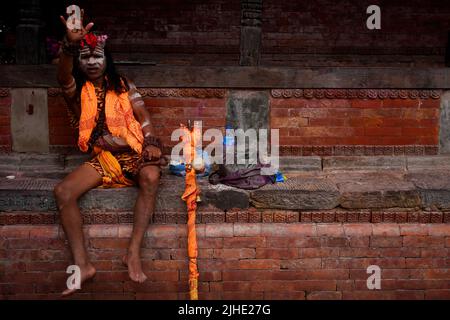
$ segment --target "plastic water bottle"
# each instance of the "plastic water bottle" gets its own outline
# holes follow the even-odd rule
[[[226,146],[234,146],[235,142],[235,139],[234,134],[228,132],[228,130],[232,129],[232,126],[230,125],[226,125],[225,130],[226,128],[225,134],[224,141],[223,139],[223,144]]]

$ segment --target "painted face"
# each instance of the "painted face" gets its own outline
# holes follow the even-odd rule
[[[92,51],[86,46],[80,50],[79,61],[80,68],[82,72],[86,75],[88,79],[92,81],[102,77],[105,71],[106,67],[106,61],[105,57],[104,50],[101,46],[97,45],[93,51]]]

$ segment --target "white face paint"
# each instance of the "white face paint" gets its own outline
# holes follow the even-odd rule
[[[86,75],[89,80],[93,81],[103,76],[106,68],[106,61],[104,52],[103,48],[97,45],[92,52],[87,46],[80,50],[79,61],[79,65],[82,72]]]

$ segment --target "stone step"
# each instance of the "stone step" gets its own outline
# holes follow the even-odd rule
[[[376,208],[397,207],[406,208],[421,207],[422,204],[419,192],[414,184],[410,181],[406,180],[401,172],[367,172],[363,173],[359,172],[346,172],[345,175],[341,173],[329,175],[330,179],[335,182],[340,192],[340,205],[344,208],[360,208],[364,207],[371,208]]]
[[[313,178],[293,177],[283,183],[267,185],[257,190],[251,192],[250,197],[252,205],[258,208],[298,209],[331,209],[339,206],[339,192],[335,184],[331,180],[320,178]]]
[[[0,211],[35,211],[39,212],[56,211],[56,205],[52,190],[61,179],[23,178],[12,179],[0,178]],[[80,200],[80,208],[84,210],[125,211],[132,211],[138,194],[136,186],[127,188],[113,189],[96,188],[86,193]],[[249,208],[248,192],[223,185],[210,185],[205,177],[197,180],[201,192],[201,206],[206,210],[226,210],[232,208]],[[156,211],[185,211],[185,204],[181,199],[185,186],[184,178],[163,174],[160,184],[156,207]]]
[[[324,172],[310,171],[308,175],[288,177],[286,182],[267,185],[257,190],[248,191],[221,185],[210,185],[205,177],[198,180],[202,201],[200,205],[201,210],[224,211],[234,208],[247,208],[251,206],[264,209],[305,210],[324,210],[336,208],[355,209],[388,208],[415,208],[427,210],[450,210],[450,172],[438,171],[432,172],[412,172],[408,173],[384,171],[346,171]],[[0,211],[35,211],[40,212],[57,211],[52,191],[59,179],[25,178],[10,179],[0,178]],[[81,210],[120,211],[132,211],[137,195],[137,187],[117,189],[94,189],[85,194],[80,201]],[[157,201],[157,211],[185,212],[185,205],[181,198],[185,185],[184,178],[165,174],[162,178]]]
[[[4,155],[0,156],[0,177],[12,176],[20,177],[61,179],[80,165],[91,158],[89,155],[82,154],[70,155],[63,155],[47,154],[43,155],[39,154],[32,154],[28,157],[24,154],[13,153],[13,154]],[[321,157],[280,157],[280,170],[284,173],[290,173],[310,171],[322,171]]]
[[[0,211],[56,211],[56,205],[53,193],[53,189],[60,180],[58,179],[29,179],[28,178],[11,180],[5,179],[0,179]],[[96,188],[86,193],[80,200],[80,209],[87,210],[123,211],[132,210],[137,196],[137,187],[129,187],[131,188],[109,189]],[[180,210],[185,207],[184,202],[180,199],[184,189],[184,182],[182,178],[169,177],[162,180],[159,190],[160,195],[157,201],[157,210]]]
[[[48,167],[44,167],[40,169],[37,167],[23,168],[17,168],[9,166],[0,166],[0,177],[5,177],[12,176],[15,178],[39,178],[58,179],[62,179],[69,173],[74,169],[66,169],[59,167],[53,167],[55,168]]]
[[[424,157],[416,156],[411,156],[406,158],[406,163],[408,171],[423,170],[435,170],[439,168],[443,170],[450,170],[450,156],[439,155],[437,156],[428,156]]]
[[[285,156],[280,158],[279,165],[281,172],[294,174],[296,173],[320,171],[328,172],[333,171],[363,171],[367,170],[400,171],[416,171],[440,169],[450,171],[450,156],[344,156],[322,157],[315,156],[301,157]],[[60,179],[87,160],[90,159],[90,155],[82,154],[59,155],[55,154],[11,153],[0,156],[0,177],[4,177],[8,175],[15,175],[19,177],[36,177]]]
[[[285,156],[280,158],[280,164],[279,162],[280,170],[284,173],[293,172],[316,171],[322,171],[322,159],[317,156],[305,157]]]
[[[446,155],[437,155],[433,156],[344,156],[322,157],[323,171],[331,171],[344,170],[348,171],[367,170],[391,170],[404,171],[441,170],[450,171],[450,156]]]
[[[63,166],[65,157],[64,155],[56,154],[50,154],[28,153],[10,153],[8,154],[4,154],[0,156],[0,165],[28,166]]]
[[[310,178],[308,184],[293,177],[286,182],[264,187],[271,188],[269,193],[279,195],[278,203],[260,199],[260,207],[299,209],[326,209],[336,207],[337,192],[333,186],[328,184],[322,178],[316,179]],[[0,179],[0,211],[39,211],[44,212],[57,210],[52,190],[59,180],[53,179],[25,179]],[[205,209],[226,211],[232,208],[248,208],[250,204],[250,197],[254,192],[253,201],[258,198],[258,190],[248,191],[221,185],[211,185],[204,177],[198,180],[201,192],[201,206]],[[94,189],[85,194],[80,200],[80,208],[84,210],[129,211],[133,208],[137,195],[137,187],[116,189]],[[165,175],[161,181],[156,207],[156,211],[185,211],[185,203],[181,200],[181,196],[184,191],[184,178]],[[304,199],[309,198],[310,200],[303,203],[299,201],[285,202],[285,196],[302,195]],[[330,200],[329,194],[325,195],[330,189],[334,191],[334,200]]]
[[[406,158],[402,156],[378,156],[374,157],[370,156],[336,156],[332,157],[323,157],[323,171],[329,171],[342,170],[346,171],[363,170],[399,170],[401,171],[406,170]]]

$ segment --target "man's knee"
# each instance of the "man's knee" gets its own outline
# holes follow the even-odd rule
[[[53,191],[56,201],[59,210],[61,210],[64,206],[73,201],[77,200],[68,184],[64,182],[61,182],[57,185],[56,185]]]
[[[142,169],[139,173],[139,185],[142,190],[146,192],[156,192],[159,183],[160,177],[160,171],[159,167],[155,166],[147,166]]]

